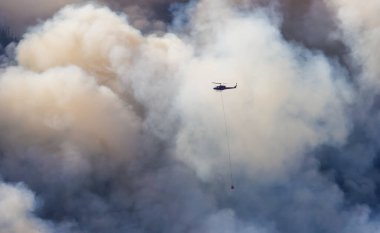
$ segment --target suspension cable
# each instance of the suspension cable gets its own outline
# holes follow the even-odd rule
[[[234,189],[233,181],[232,170],[231,154],[230,145],[229,133],[227,125],[225,109],[224,104],[223,96],[221,90],[221,95],[222,107],[224,119],[225,131],[226,138],[228,149],[229,168],[230,172],[230,179],[231,189]]]

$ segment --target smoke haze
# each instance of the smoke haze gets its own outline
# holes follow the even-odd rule
[[[243,0],[159,1],[40,1],[32,8],[29,1],[1,1],[0,8],[5,26],[11,30],[2,36],[0,79],[0,219],[0,232],[23,233],[119,233],[123,232],[192,233],[304,233],[376,233],[379,228],[379,100],[378,35],[380,5],[374,0],[367,1],[366,5],[352,0],[265,1]],[[221,93],[212,90],[212,82],[237,83],[239,88]],[[230,191],[228,149],[230,143],[233,180],[236,189]],[[225,133],[222,100],[225,108],[228,140]]]

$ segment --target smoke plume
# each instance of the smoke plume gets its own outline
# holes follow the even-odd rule
[[[375,233],[380,226],[379,213],[379,87],[377,59],[379,4],[372,0],[365,4],[349,0],[268,1],[232,0],[168,1],[105,1],[101,2],[55,1],[46,4],[42,7],[24,14],[29,2],[0,2],[0,8],[11,30],[23,33],[20,41],[7,46],[0,58],[0,218],[1,232],[62,233],[119,233],[123,232],[190,233],[238,232],[271,233]],[[221,82],[238,88],[221,92],[214,91],[212,82]],[[25,32],[25,19],[44,19]],[[235,189],[230,189],[230,171]],[[231,150],[231,165],[227,156]]]

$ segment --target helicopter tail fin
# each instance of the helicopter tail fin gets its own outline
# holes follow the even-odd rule
[[[235,88],[237,88],[237,82],[234,87]]]

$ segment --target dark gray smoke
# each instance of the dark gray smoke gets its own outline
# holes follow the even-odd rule
[[[93,1],[87,0],[55,0],[51,1],[45,0],[37,0],[33,1],[25,0],[2,0],[0,3],[0,26],[6,28],[10,28],[10,32],[12,36],[19,37],[29,28],[52,16],[61,8],[69,4],[78,4],[95,3],[99,5],[106,5],[119,12],[124,12],[128,14],[130,23],[136,27],[147,32],[149,31],[161,31],[165,29],[167,23],[169,23],[172,19],[172,15],[170,9],[170,5],[176,3],[185,3],[189,0],[116,0],[97,0]]]
[[[379,228],[380,163],[379,132],[379,71],[377,51],[380,4],[375,0],[369,0],[366,6],[354,0],[263,1],[245,0],[203,0],[171,5],[172,1],[114,1],[69,5],[74,1],[50,2],[45,8],[21,14],[27,5],[17,1],[0,3],[1,11],[20,12],[3,16],[10,28],[2,33],[0,82],[0,233],[119,233],[123,232],[142,233],[231,233],[376,233]],[[231,154],[234,190],[230,190],[228,155],[220,93],[213,92],[211,82],[238,83],[238,88],[223,92]],[[25,32],[24,18],[47,19],[28,31],[17,44],[10,31]]]

